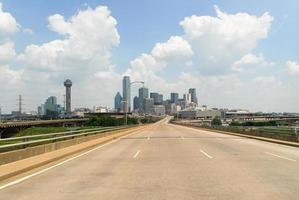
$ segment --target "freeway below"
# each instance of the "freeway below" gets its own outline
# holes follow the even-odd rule
[[[51,200],[72,199],[134,200],[148,200],[169,199],[173,200],[206,199],[236,200],[243,199],[253,200],[260,199],[282,200],[287,199],[299,199],[299,152],[297,148],[245,138],[169,124],[166,119],[136,133],[122,137],[106,144],[67,160],[63,160],[33,171],[0,184],[0,199],[6,200],[11,199],[18,200],[47,199]]]

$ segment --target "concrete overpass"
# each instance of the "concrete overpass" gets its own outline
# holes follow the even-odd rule
[[[19,130],[33,126],[54,126],[52,125],[59,126],[80,125],[81,125],[85,122],[88,121],[88,118],[85,118],[81,119],[66,119],[48,120],[44,120],[26,121],[17,121],[4,123],[0,123],[0,138],[3,137],[5,137],[5,133],[6,133],[12,130]]]
[[[240,137],[169,124],[164,120],[154,125],[89,150],[33,170],[0,183],[0,199],[24,200],[39,199],[54,199],[58,200],[73,199],[103,199],[108,200],[131,199],[154,200],[152,199],[189,200],[207,199],[236,200],[244,199],[253,200],[269,200],[298,199],[299,195],[298,185],[299,181],[299,152],[298,148]]]

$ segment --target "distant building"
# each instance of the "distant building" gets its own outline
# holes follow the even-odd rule
[[[124,109],[125,112],[130,112],[131,110],[131,86],[130,88],[131,84],[130,77],[128,76],[124,76],[123,79],[123,96],[122,100],[125,104],[125,109],[124,107],[125,111]]]
[[[151,92],[150,94],[150,98],[154,99],[154,103],[156,106],[157,101],[158,103],[159,94],[155,92]]]
[[[71,90],[72,84],[71,80],[67,79],[64,83],[64,85],[66,88],[66,101],[65,110],[66,114],[71,114]]]
[[[160,116],[164,116],[166,111],[165,108],[165,106],[163,105],[154,105],[153,108],[154,115]]]
[[[143,112],[147,114],[153,114],[154,112],[153,107],[154,109],[154,100],[151,98],[144,98],[143,101]]]
[[[127,102],[125,101],[121,101],[121,108],[120,112],[125,113],[127,109]]]
[[[134,111],[138,111],[140,106],[139,99],[136,95],[133,99],[133,107]]]
[[[46,102],[39,107],[38,109],[38,113],[43,116],[52,117],[57,117],[60,113],[64,112],[64,108],[57,104],[57,98],[54,96],[50,96],[52,97],[47,98]]]
[[[41,106],[38,106],[38,113],[37,111],[38,115],[38,116],[42,116],[45,115],[45,109],[44,111],[45,108],[43,103]]]
[[[191,88],[189,89],[189,93],[191,96],[191,102],[196,104],[197,106],[198,102],[198,101],[196,93],[196,89],[195,88]]]
[[[149,92],[148,88],[144,87],[140,87],[142,88],[139,88],[139,98],[148,98],[149,96]]]
[[[171,104],[171,100],[167,99],[168,100],[164,100],[162,104],[162,105],[166,106],[170,104]]]
[[[209,109],[205,110],[202,110],[202,108],[197,109],[191,108],[192,109],[188,109],[182,110],[178,112],[178,116],[179,118],[190,119],[206,119],[204,120],[210,119],[210,120],[216,117],[221,117],[221,112],[218,110]]]
[[[91,113],[91,109],[87,108],[75,108],[73,112],[74,115],[81,117],[85,117],[86,114]]]
[[[94,109],[94,111],[92,112],[97,113],[106,113],[111,112],[114,110],[110,108],[105,106],[95,106]]]
[[[121,108],[122,95],[121,97],[121,95],[118,91],[114,99],[114,107],[116,112],[120,112]]]
[[[153,98],[154,100],[154,105],[162,105],[163,101],[163,95],[155,92],[151,92],[153,93],[150,93],[150,98]]]
[[[173,115],[177,113],[177,107],[175,103],[170,103],[166,105],[165,104],[166,114],[171,115]]]
[[[184,95],[184,99],[188,105],[189,104],[192,102],[191,94],[189,93],[185,94]]]
[[[158,99],[158,104],[156,105],[162,105],[163,103],[163,94],[159,94]]]
[[[177,103],[176,104],[182,108],[180,109],[185,109],[187,107],[187,103],[185,99],[178,99]]]
[[[171,103],[177,103],[177,101],[179,97],[178,93],[172,93],[170,94],[171,98],[170,101],[171,99]]]
[[[143,100],[149,97],[149,93],[148,88],[144,87],[140,87],[142,88],[139,88],[139,97],[138,95],[139,101],[139,105],[138,107],[140,112],[145,112],[145,109],[143,105]]]
[[[183,110],[178,113],[178,117],[184,119],[197,119],[197,111],[195,110]]]

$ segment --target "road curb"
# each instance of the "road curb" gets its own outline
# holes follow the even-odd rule
[[[299,148],[299,143],[290,142],[286,141],[273,139],[262,137],[248,135],[235,133],[231,132],[216,130],[204,128],[188,125],[172,123],[172,124],[182,126],[191,128],[199,130],[203,130],[207,131],[220,133],[230,135],[236,136],[243,137],[251,139],[255,139],[257,140],[269,142],[278,144],[290,146]]]
[[[143,126],[141,127],[134,127],[130,129],[119,131],[115,131],[115,134],[85,142],[65,148],[39,155],[28,158],[14,162],[6,164],[0,166],[0,181],[2,181],[12,177],[26,172],[53,162],[74,154],[88,150],[100,145],[116,139],[129,134],[142,130],[149,126]]]

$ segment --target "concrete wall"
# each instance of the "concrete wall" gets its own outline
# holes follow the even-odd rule
[[[119,130],[107,132],[91,135],[79,137],[76,138],[63,141],[57,141],[59,142],[45,144],[32,147],[28,147],[24,149],[21,149],[7,152],[3,153],[0,153],[0,165],[6,164],[9,163],[34,156],[45,153],[64,148],[81,143],[95,139],[118,133],[129,129],[122,129],[120,130]]]

